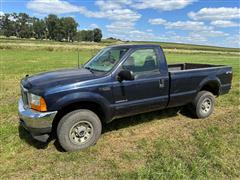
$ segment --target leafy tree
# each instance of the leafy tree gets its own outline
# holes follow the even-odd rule
[[[76,36],[75,39],[75,40],[80,41],[94,41],[94,32],[91,30],[81,30],[83,31],[78,31]]]
[[[38,39],[41,39],[46,38],[47,33],[45,21],[44,20],[40,20],[36,18],[37,19],[34,19],[33,25],[34,37]]]
[[[55,28],[53,32],[55,36],[54,40],[59,41],[63,41],[65,37],[65,32],[63,27],[63,23],[62,23],[61,19],[58,19],[57,23],[56,24]]]
[[[102,32],[99,28],[95,28],[93,31],[94,37],[93,38],[94,42],[100,42],[102,37]]]
[[[22,38],[29,38],[33,36],[32,19],[33,18],[31,18],[25,13],[18,13],[20,14],[16,15],[15,20],[16,18],[15,24],[16,22],[17,36],[18,36]]]
[[[0,14],[0,35],[4,35],[3,28],[4,23],[3,20],[5,16],[3,15],[5,14]]]
[[[45,18],[46,25],[48,32],[49,39],[53,39],[51,40],[57,39],[58,33],[59,29],[56,29],[60,26],[59,23],[59,19],[56,15],[52,14],[49,14],[51,15],[47,15],[49,16]]]
[[[9,37],[10,36],[15,36],[23,38],[29,38],[33,36],[32,19],[30,16],[25,13],[21,13],[17,14],[15,13],[11,13],[13,14],[4,14],[4,16],[1,16],[1,20],[0,27],[1,25],[1,30],[5,36]]]
[[[0,26],[1,24],[1,30],[5,36],[8,36],[6,37],[17,35],[16,32],[16,24],[14,20],[13,21],[13,16],[10,14],[6,13],[5,15],[1,17],[1,21]]]
[[[76,35],[75,40],[80,41],[92,41],[93,38],[92,37],[91,38],[92,34],[90,31],[86,30],[81,30],[83,31],[78,31],[77,33],[77,37]]]
[[[78,25],[75,20],[71,17],[64,17],[60,19],[55,15],[51,14],[46,18],[45,18],[47,30],[48,30],[49,38],[55,40],[61,41],[65,39],[65,40],[69,41],[67,42],[73,41],[73,37],[74,37],[77,31],[77,27]]]
[[[70,42],[74,40],[81,41],[91,41],[100,42],[102,37],[102,33],[100,29],[96,28],[93,30],[83,30],[77,32],[77,28],[78,24],[72,17],[66,17],[58,18],[58,16],[53,14],[49,14],[44,20],[36,18],[37,17],[32,17],[25,13],[13,13],[9,14],[7,13],[0,16],[0,33],[8,37],[11,36],[16,36],[22,38],[29,38],[34,37],[38,39],[48,38],[52,40],[62,41],[66,40],[66,41]]]
[[[92,30],[87,30],[86,32],[85,41],[90,41],[90,42],[94,41],[94,34]]]
[[[73,41],[73,37],[76,35],[78,23],[71,17],[64,17],[66,18],[61,18],[62,29],[64,34],[64,37],[68,42]]]

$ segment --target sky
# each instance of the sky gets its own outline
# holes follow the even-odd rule
[[[74,18],[79,24],[78,29],[92,29],[97,27],[102,30],[104,38],[111,37],[119,38],[123,40],[153,41],[197,44],[230,47],[240,47],[240,0],[0,0],[0,13],[24,12],[32,16],[43,18],[51,13],[56,14],[61,17],[70,16]]]

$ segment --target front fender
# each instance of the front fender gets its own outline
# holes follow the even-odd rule
[[[110,116],[111,111],[110,108],[110,103],[102,96],[98,94],[90,92],[74,92],[76,93],[67,94],[58,99],[53,103],[52,103],[48,109],[60,110],[69,105],[74,103],[87,102],[91,102],[96,103],[99,105],[100,105],[106,116]]]
[[[62,97],[58,100],[56,102],[55,107],[61,106],[62,107],[67,105],[70,104],[81,101],[90,101],[95,102],[100,104],[105,105],[109,104],[107,100],[102,96],[98,94],[89,92],[76,92],[74,93],[68,94]]]

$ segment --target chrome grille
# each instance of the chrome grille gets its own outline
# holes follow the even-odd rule
[[[28,102],[27,89],[25,89],[22,85],[21,87],[21,91],[22,99],[24,106],[24,107],[28,107]]]

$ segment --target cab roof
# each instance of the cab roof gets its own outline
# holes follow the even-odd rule
[[[117,45],[113,45],[108,47],[114,47],[112,48],[116,47],[117,48],[118,47],[127,48],[131,49],[129,48],[161,48],[161,46],[157,44],[121,44]]]

